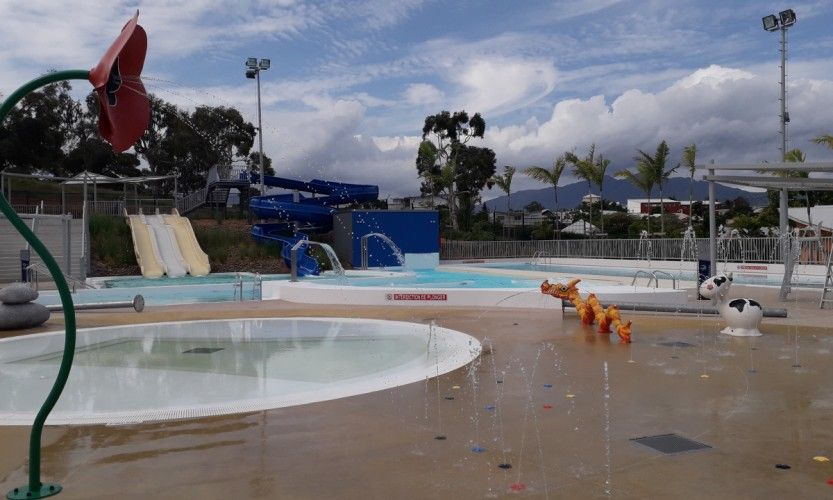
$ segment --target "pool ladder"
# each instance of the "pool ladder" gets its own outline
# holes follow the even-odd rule
[[[556,256],[555,254],[547,251],[536,251],[533,255],[531,260],[531,264],[536,265],[551,264]],[[544,259],[548,259],[545,262]]]
[[[676,280],[674,276],[667,272],[660,270],[654,270],[650,271],[642,270],[638,270],[634,275],[631,285],[635,285],[637,279],[641,276],[649,278],[648,282],[646,286],[650,287],[653,282],[656,289],[659,285],[659,276],[663,276],[672,280],[672,289],[676,289]]]
[[[234,296],[233,300],[244,301],[244,281],[241,273],[236,273],[235,283],[233,284]],[[258,300],[262,298],[262,277],[259,273],[255,273],[253,279],[253,283],[251,291],[251,300]]]

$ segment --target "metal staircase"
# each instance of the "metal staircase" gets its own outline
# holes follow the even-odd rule
[[[230,191],[235,188],[241,192],[241,203],[245,193],[250,185],[248,178],[234,174],[230,166],[221,168],[212,168],[208,175],[205,187],[184,196],[176,201],[176,207],[181,215],[185,215],[199,208],[207,205],[213,207],[227,207]]]

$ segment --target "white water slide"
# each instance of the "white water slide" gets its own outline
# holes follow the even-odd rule
[[[158,252],[166,273],[170,277],[180,277],[185,275],[188,271],[186,263],[181,253],[173,230],[165,221],[161,215],[150,215],[145,217],[145,221],[155,239]]]

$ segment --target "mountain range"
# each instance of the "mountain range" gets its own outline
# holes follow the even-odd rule
[[[605,176],[604,185],[604,199],[615,201],[625,207],[628,199],[646,198],[645,192],[624,180]],[[511,209],[519,210],[535,200],[546,208],[553,209],[555,204],[552,186],[539,189],[529,189],[511,193]],[[582,197],[588,193],[587,182],[580,181],[558,187],[558,209],[576,208],[581,202]],[[716,189],[716,199],[722,201],[743,197],[754,207],[764,206],[768,204],[767,192],[752,192],[717,184]],[[664,199],[689,200],[689,178],[677,177],[667,180],[663,190]],[[708,181],[694,181],[693,200],[708,201]],[[497,209],[499,211],[506,210],[507,197],[505,194],[485,202],[489,210]],[[659,201],[659,191],[654,188],[651,199]],[[592,193],[599,194],[598,188],[593,185]],[[496,186],[491,189],[499,191]]]

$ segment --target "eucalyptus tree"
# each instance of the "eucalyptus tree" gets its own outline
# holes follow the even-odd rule
[[[503,174],[497,174],[492,177],[492,182],[507,194],[507,213],[509,213],[511,209],[511,186],[513,177],[516,172],[516,167],[506,165],[503,170]]]
[[[661,220],[661,232],[665,233],[664,214],[664,200],[663,187],[665,182],[670,176],[674,172],[680,167],[679,163],[675,168],[667,169],[667,164],[669,153],[669,147],[664,139],[658,146],[654,155],[651,155],[641,150],[637,150],[637,155],[634,159],[637,163],[637,169],[640,170],[640,166],[644,166],[645,171],[649,173],[652,179],[654,185],[656,185],[659,191],[661,204],[660,203]]]
[[[622,178],[641,190],[645,193],[648,200],[648,210],[647,229],[649,234],[651,231],[650,227],[651,213],[651,195],[655,182],[654,173],[648,165],[641,162],[637,164],[635,173],[628,170],[622,170],[615,173],[616,177]]]
[[[554,211],[558,211],[558,186],[559,182],[567,163],[566,156],[562,155],[554,160],[552,168],[548,169],[538,166],[531,166],[524,169],[524,174],[537,181],[548,184],[553,186],[555,203],[554,207]],[[556,228],[557,234],[560,240],[560,225],[556,223]]]
[[[470,117],[466,111],[459,111],[452,114],[448,110],[425,117],[422,133],[422,142],[418,150],[416,165],[419,175],[424,179],[421,188],[423,192],[446,191],[453,230],[458,229],[457,206],[458,191],[467,195],[467,207],[473,206],[470,201],[486,184],[495,172],[494,152],[490,149],[465,145],[474,138],[483,138],[486,126],[485,121],[478,112]]]

